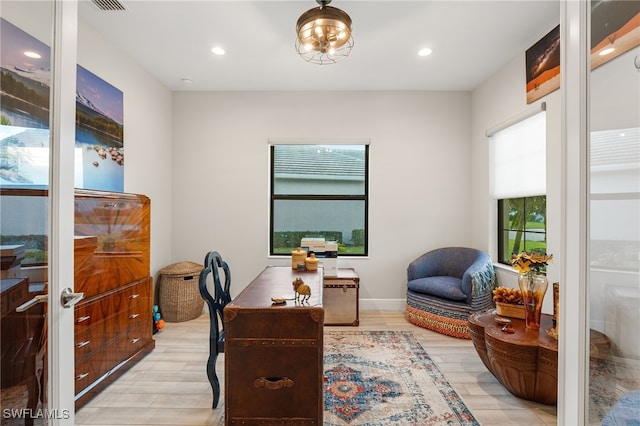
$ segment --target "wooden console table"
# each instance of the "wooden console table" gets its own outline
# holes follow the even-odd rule
[[[558,351],[557,340],[547,335],[546,330],[552,328],[552,316],[543,313],[539,330],[526,330],[524,320],[511,318],[514,333],[505,333],[495,321],[496,311],[492,309],[485,312],[473,314],[469,317],[469,328],[476,351],[489,371],[513,394],[521,398],[553,406],[557,401],[557,367]]]
[[[323,324],[324,320],[322,270],[298,272],[289,267],[270,266],[257,276],[237,297],[224,308],[225,349],[225,421],[227,425],[277,424],[281,425],[321,425],[323,409]],[[311,288],[311,297],[306,303],[288,299],[284,305],[272,304],[271,297],[294,298],[292,282],[298,276]]]

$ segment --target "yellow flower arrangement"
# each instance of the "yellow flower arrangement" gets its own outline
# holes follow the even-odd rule
[[[527,274],[532,271],[539,272],[541,267],[545,266],[552,261],[554,255],[549,255],[536,252],[526,253],[528,252],[522,252],[518,254],[514,254],[510,263],[517,272],[521,275]]]

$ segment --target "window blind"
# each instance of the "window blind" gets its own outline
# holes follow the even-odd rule
[[[542,195],[546,195],[546,111],[541,111],[525,119],[519,121],[495,133],[489,137],[490,149],[490,182],[491,196],[495,199],[515,198]]]

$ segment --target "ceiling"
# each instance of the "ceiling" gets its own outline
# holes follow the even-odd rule
[[[347,12],[353,20],[354,46],[350,56],[337,64],[319,65],[308,63],[298,56],[294,47],[296,21],[304,11],[318,6],[314,0],[258,1],[119,0],[125,11],[100,10],[92,1],[82,0],[79,7],[79,18],[124,52],[170,89],[176,91],[261,90],[471,90],[515,57],[523,53],[559,23],[560,6],[558,0],[446,1],[421,1],[335,0],[330,4]],[[217,44],[227,50],[224,56],[214,56],[210,49]],[[434,54],[420,58],[416,52],[422,47],[430,47]],[[192,84],[184,84],[183,79],[191,80]]]

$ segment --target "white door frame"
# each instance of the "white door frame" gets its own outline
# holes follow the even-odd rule
[[[54,425],[74,425],[74,382],[74,308],[62,308],[60,300],[62,289],[74,287],[74,168],[76,69],[77,59],[77,0],[54,0],[54,21],[53,28],[50,133],[49,219],[50,227],[49,233],[48,286],[49,301],[48,308],[48,350],[49,372],[47,394],[50,413],[50,423]]]
[[[587,259],[588,224],[587,211],[587,153],[589,125],[589,114],[588,81],[590,66],[589,29],[590,3],[586,1],[561,0],[561,86],[562,116],[562,153],[563,157],[562,190],[563,209],[562,226],[562,254],[565,261],[561,267],[558,392],[559,396],[557,423],[561,425],[585,425],[588,378],[588,346]]]

